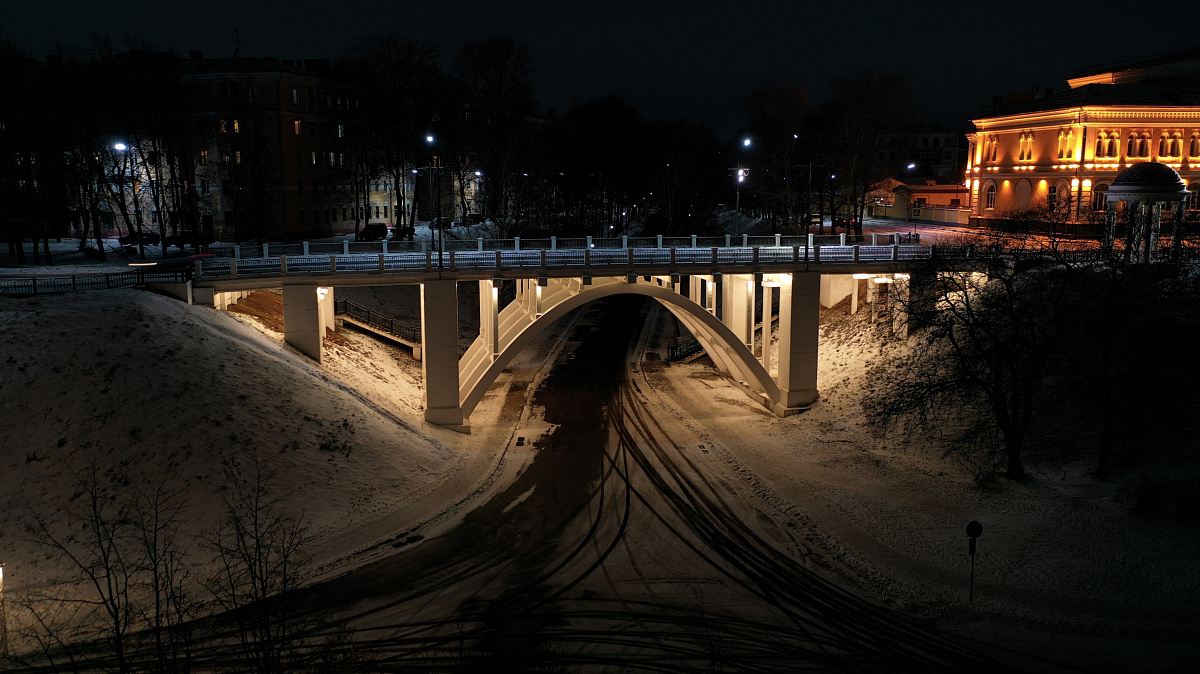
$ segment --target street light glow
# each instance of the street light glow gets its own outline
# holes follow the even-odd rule
[[[113,148],[118,151],[123,151],[127,149],[127,146],[123,143],[117,143],[113,145]]]
[[[433,143],[435,138],[431,135],[427,135],[425,140],[429,143]]]
[[[480,177],[482,176],[482,172],[480,171],[475,171],[474,174],[475,176]]]
[[[908,169],[914,169],[916,166],[916,164],[914,163],[909,163],[907,166]]]
[[[748,137],[743,140],[743,146],[748,147],[751,145],[751,141]]]

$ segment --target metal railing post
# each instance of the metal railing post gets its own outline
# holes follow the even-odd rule
[[[812,248],[814,245],[814,235],[810,233],[807,236],[807,244],[806,244],[808,248]]]
[[[477,252],[484,253],[484,245],[482,237],[477,237]]]
[[[742,247],[747,247],[749,246],[749,242],[748,237],[750,236],[746,233],[742,233]]]
[[[544,270],[547,266],[547,252],[544,248],[539,251],[540,255],[540,265]]]
[[[284,275],[288,274],[287,267],[287,256],[280,256],[280,273]]]
[[[269,244],[267,243],[262,244],[263,257],[265,258],[270,257],[269,252]]]
[[[731,247],[731,235],[729,234],[725,234],[725,246],[726,248]]]
[[[624,249],[628,249],[628,239],[627,235],[622,235],[621,238],[622,244],[622,248]]]
[[[241,248],[239,243],[235,243],[234,250],[234,259],[241,259]]]
[[[783,236],[779,233],[775,233],[775,247],[780,247],[781,245],[781,236]]]
[[[692,233],[691,238],[691,248],[697,248],[697,235]]]
[[[590,250],[593,246],[593,237],[589,235],[587,236],[586,237],[586,248]]]
[[[893,244],[892,249],[892,255],[891,259],[894,261],[899,259],[899,244]]]
[[[871,245],[874,246],[878,245],[878,234],[876,233],[872,233],[871,236]]]
[[[852,260],[857,263],[860,259],[860,246],[852,246]]]
[[[349,240],[344,240],[342,241],[343,247],[343,254],[349,254]]]
[[[843,246],[843,248],[846,244],[846,234],[847,233],[843,232],[839,234],[839,246]]]
[[[452,271],[456,269],[456,263],[455,259],[456,251],[451,250],[449,253],[449,267]]]
[[[309,252],[309,242],[305,240],[302,244],[303,248],[303,255],[307,257],[310,253]]]
[[[231,260],[230,266],[230,270],[231,276],[236,277],[237,275],[237,260]]]
[[[519,251],[521,250],[520,245],[520,237],[514,237],[513,242],[514,240],[514,250]]]
[[[556,236],[552,236],[550,238],[551,248],[552,252],[557,250],[557,238]]]
[[[432,252],[427,250],[422,251],[425,253],[425,266],[426,270],[432,269]],[[424,249],[424,245],[421,246]]]
[[[657,241],[656,246],[659,250],[663,248],[663,237],[660,233],[660,235],[657,235]]]

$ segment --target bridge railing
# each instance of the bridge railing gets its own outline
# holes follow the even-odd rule
[[[347,316],[355,320],[414,344],[421,344],[421,328],[391,316],[344,298],[338,298],[334,300],[335,314]]]
[[[209,249],[213,257],[243,260],[255,258],[365,254],[419,253],[436,252],[470,252],[541,250],[598,250],[714,248],[807,247],[827,247],[851,245],[886,245],[916,243],[913,234],[872,234],[857,240],[846,235],[727,235],[712,237],[693,236],[673,237],[567,237],[494,239],[486,238],[464,239],[445,237],[440,241],[436,239],[405,240],[318,242],[215,245]]]
[[[754,267],[759,264],[880,262],[931,258],[940,247],[910,245],[864,246],[797,246],[661,248],[657,247],[600,247],[577,249],[512,249],[432,251],[399,253],[307,255],[234,259],[227,257],[210,258],[198,263],[200,278],[210,278],[317,273],[412,272],[438,269],[499,271],[506,269],[562,268],[601,269],[620,274],[619,268],[646,266],[708,267],[713,265]],[[969,257],[971,252],[967,247],[946,249],[939,257],[949,259]]]

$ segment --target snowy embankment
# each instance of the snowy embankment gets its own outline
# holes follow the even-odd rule
[[[0,413],[6,421],[0,431],[0,561],[4,562],[10,591],[38,581],[50,567],[25,532],[35,513],[52,518],[78,495],[79,476],[91,465],[133,490],[166,477],[185,489],[190,534],[211,528],[222,507],[228,465],[245,474],[257,461],[275,476],[272,487],[286,511],[302,515],[315,537],[316,563],[327,566],[343,554],[406,529],[471,488],[495,458],[495,451],[476,456],[472,446],[486,438],[432,431],[422,421],[418,363],[402,364],[382,350],[356,349],[354,340],[330,338],[331,363],[323,369],[282,344],[281,336],[245,317],[187,305],[146,291],[122,290],[21,299],[0,298],[0,329],[5,365],[0,372]]]
[[[1126,659],[1140,652],[1165,664],[1200,656],[1191,640],[1200,611],[1200,545],[1194,528],[1169,519],[1133,515],[1120,478],[1100,483],[1090,475],[1092,459],[1039,464],[1025,482],[1004,481],[988,491],[977,487],[968,473],[944,457],[944,442],[931,438],[922,447],[871,434],[861,405],[870,367],[908,347],[868,324],[869,311],[851,317],[845,304],[822,312],[819,402],[807,412],[780,420],[754,409],[731,382],[715,374],[705,361],[665,368],[652,379],[665,398],[663,413],[690,427],[702,428],[713,452],[804,541],[844,577],[879,602],[928,619],[947,629],[1024,650],[1094,663],[1106,662],[1105,652],[1120,651]],[[971,569],[964,526],[973,519],[985,524],[977,554],[974,602],[967,601]],[[1065,430],[1067,435],[1082,435],[1083,427]]]

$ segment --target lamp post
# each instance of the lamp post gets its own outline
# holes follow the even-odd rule
[[[738,166],[734,169],[736,177],[736,188],[735,213],[740,214],[740,186],[749,174],[749,169],[745,169],[741,167],[741,159],[739,150],[738,157]],[[752,141],[748,138],[744,138],[741,143],[741,147],[751,147]]]
[[[0,562],[0,657],[8,657],[7,623],[4,599],[4,564]]]
[[[441,228],[438,226],[435,203],[434,175],[438,168],[437,164],[436,157],[431,155],[431,160],[430,165],[420,168],[426,170],[429,178],[429,209],[431,233],[435,227],[437,231],[438,264],[439,268],[443,267],[443,237]],[[432,151],[436,141],[434,135],[427,135],[425,139]]]

